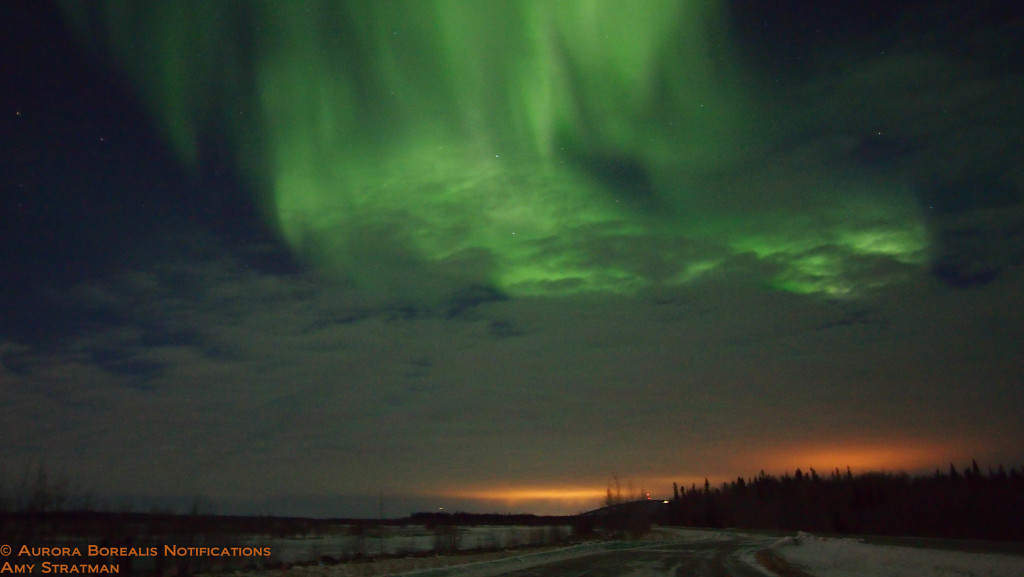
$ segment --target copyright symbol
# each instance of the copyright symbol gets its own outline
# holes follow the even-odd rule
[[[5,557],[10,555],[12,550],[10,546],[6,544],[5,544],[1,546],[0,547],[0,555],[4,556]]]

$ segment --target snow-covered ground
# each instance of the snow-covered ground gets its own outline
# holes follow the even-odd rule
[[[742,532],[657,528],[650,541],[630,542],[596,542],[564,547],[553,546],[529,551],[498,551],[473,555],[395,558],[366,563],[348,563],[336,565],[310,565],[279,571],[256,571],[237,573],[242,576],[269,577],[284,575],[291,577],[365,577],[398,574],[409,577],[493,577],[516,570],[624,547],[650,547],[662,543],[692,543],[737,540],[750,544],[739,556],[745,563],[767,575],[773,575],[755,561],[755,551],[768,547],[788,562],[814,577],[1024,577],[1024,556],[1004,554],[977,553],[910,547],[868,544],[853,538],[825,538],[803,533],[772,542],[767,535],[749,535]],[[526,542],[538,534],[527,527],[466,527],[462,546],[469,548],[507,539],[506,545]],[[384,543],[385,550],[422,550],[433,544],[433,536],[423,528],[407,527],[391,533]],[[328,550],[344,542],[328,540],[306,539],[292,551],[298,556],[309,556],[311,540]],[[285,543],[277,542],[272,545],[276,558],[289,557]],[[304,549],[308,555],[298,555]]]
[[[290,577],[375,577],[385,575],[401,575],[405,577],[492,577],[517,570],[621,548],[650,546],[662,542],[703,542],[729,540],[730,536],[720,531],[713,531],[667,528],[655,528],[648,540],[633,542],[595,542],[566,546],[553,546],[525,552],[505,551],[467,555],[385,559],[369,563],[347,563],[336,565],[320,565],[298,566],[282,571],[257,571],[237,572],[235,577],[274,577],[281,574]],[[494,532],[511,535],[512,539],[518,540],[537,534],[528,527],[478,527],[470,528],[483,534]]]
[[[799,532],[796,537],[786,538],[773,545],[772,549],[789,562],[798,566],[815,577],[881,577],[1019,577],[1024,576],[1024,556],[976,553],[867,544],[857,539],[837,538],[823,538]]]
[[[420,525],[396,526],[384,527],[384,534],[376,533],[376,528],[361,535],[354,535],[349,531],[342,531],[338,534],[300,538],[252,538],[245,545],[269,547],[273,553],[273,561],[287,564],[315,562],[326,556],[339,560],[360,556],[378,557],[382,554],[390,556],[423,553],[438,549],[438,539],[455,539],[456,543],[448,543],[462,550],[498,550],[518,547],[524,545],[536,546],[563,542],[571,533],[571,526],[479,526],[457,527],[457,537],[439,536],[432,530]]]

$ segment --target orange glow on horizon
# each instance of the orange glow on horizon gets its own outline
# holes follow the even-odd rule
[[[485,509],[504,508],[541,515],[569,515],[602,507],[606,494],[606,489],[602,488],[584,487],[535,486],[520,488],[493,488],[454,490],[435,494],[440,497],[476,502],[477,506]]]
[[[641,498],[667,499],[671,497],[674,483],[684,490],[694,486],[701,488],[706,478],[713,488],[740,478],[753,479],[761,471],[774,476],[793,474],[798,468],[807,474],[812,467],[821,476],[826,477],[838,468],[844,474],[848,467],[855,474],[870,472],[905,472],[911,474],[930,474],[936,467],[943,470],[952,462],[960,464],[966,455],[969,463],[971,451],[964,445],[893,441],[875,442],[803,444],[784,447],[758,448],[736,453],[724,462],[708,462],[706,471],[690,471],[628,477],[621,489],[624,497],[628,494]],[[486,507],[503,506],[537,514],[571,514],[603,507],[610,484],[598,485],[537,485],[522,487],[470,487],[460,490],[449,490],[433,493],[439,497],[471,501]]]
[[[875,472],[904,472],[912,475],[929,474],[936,469],[945,470],[951,462],[959,466],[969,464],[973,450],[966,444],[938,444],[925,442],[901,441],[847,443],[839,441],[831,444],[806,444],[750,450],[740,453],[724,462],[709,462],[705,470],[683,471],[673,475],[661,475],[645,478],[644,482],[656,498],[671,494],[673,483],[685,490],[695,486],[702,489],[705,478],[713,488],[740,478],[748,479],[756,477],[761,471],[774,476],[794,473],[798,468],[807,474],[812,467],[820,476],[827,476],[837,469],[845,473],[848,467],[855,474]]]
[[[471,490],[447,493],[447,496],[461,498],[488,501],[518,502],[525,501],[577,501],[602,499],[605,495],[605,489],[581,488],[537,488],[509,489],[491,489]]]
[[[853,471],[862,472],[901,471],[910,473],[923,472],[936,467],[941,468],[950,461],[956,461],[960,452],[949,446],[921,444],[861,445],[850,446],[837,443],[833,446],[803,447],[777,450],[763,458],[764,465],[763,469],[767,472],[771,469],[777,472],[793,472],[796,468],[807,469],[813,467],[820,473],[839,469],[845,471],[848,467]]]

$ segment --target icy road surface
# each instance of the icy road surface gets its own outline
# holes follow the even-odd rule
[[[497,559],[444,566],[460,562],[461,557],[439,557],[434,559],[439,565],[411,571],[383,562],[315,567],[297,567],[283,571],[250,572],[251,577],[336,577],[398,575],[405,577],[704,577],[769,577],[774,575],[755,560],[757,551],[770,549],[796,569],[795,575],[828,577],[1024,577],[1024,555],[981,553],[899,546],[867,544],[857,539],[824,538],[802,533],[794,537],[748,534],[741,532],[661,528],[657,530],[660,541],[592,543]]]
[[[758,566],[753,557],[754,552],[767,546],[764,538],[737,535],[733,538],[696,542],[670,543],[608,551],[544,564],[528,568],[497,573],[502,576],[513,577],[602,577],[622,576],[639,577],[644,576],[761,577],[771,575]]]
[[[384,570],[373,573],[372,565],[297,568],[287,572],[290,577],[346,577],[350,575],[401,575],[411,577],[492,577],[503,576],[526,577],[554,577],[651,576],[764,577],[771,574],[760,568],[754,559],[754,553],[779,541],[779,536],[760,536],[714,531],[659,529],[658,541],[593,543],[536,553],[519,555],[498,560],[427,569],[405,573]]]
[[[783,539],[771,547],[788,561],[815,577],[1020,577],[1024,576],[1024,556],[928,549],[924,548],[868,544],[856,539],[826,538],[800,533],[795,537]]]

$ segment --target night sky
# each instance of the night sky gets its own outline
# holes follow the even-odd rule
[[[390,517],[439,507],[481,512],[573,513],[598,507],[610,481],[665,497],[672,487],[809,468],[930,472],[953,463],[1020,466],[1024,455],[1024,10],[1012,2],[671,1],[667,0],[149,1],[0,1],[0,488],[10,496],[26,472],[40,465],[115,505],[210,503],[215,512],[376,517],[381,499]]]

